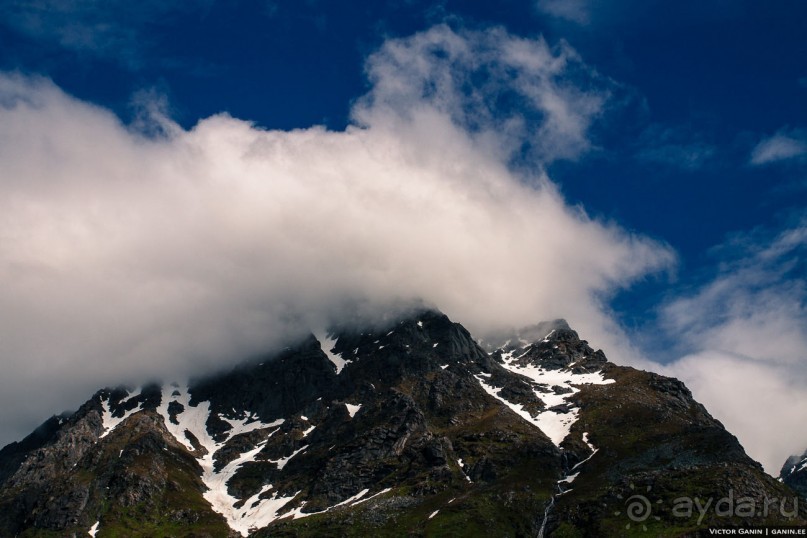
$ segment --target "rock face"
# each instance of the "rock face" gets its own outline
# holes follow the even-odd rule
[[[231,371],[192,382],[100,390],[73,415],[52,418],[25,439],[0,450],[0,536],[82,536],[94,530],[100,536],[475,536],[611,536],[646,527],[655,536],[680,536],[708,526],[804,524],[804,506],[792,507],[793,491],[767,475],[677,380],[613,365],[561,320],[536,325],[484,349],[463,328],[436,311],[421,311],[382,330],[337,330],[329,335],[312,336],[275,355],[245,363]],[[699,511],[681,499],[712,499],[714,510]],[[749,511],[747,503],[768,503],[764,515]],[[627,503],[648,500],[648,513],[639,513]],[[717,502],[731,496],[732,511],[716,510]]]
[[[799,456],[793,456],[786,461],[780,473],[780,479],[798,493],[803,499],[807,500],[807,451]]]

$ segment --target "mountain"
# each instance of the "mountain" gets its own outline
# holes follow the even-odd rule
[[[562,320],[539,324],[503,342],[481,346],[466,329],[436,311],[419,311],[383,329],[336,329],[327,335],[311,336],[275,354],[246,362],[227,372],[183,383],[101,389],[74,413],[51,418],[29,436],[0,450],[0,536],[194,537],[343,536],[614,536],[625,535],[682,536],[712,526],[807,523],[804,505],[793,509],[794,491],[766,474],[678,380],[610,363]]]
[[[780,473],[780,480],[801,495],[802,498],[807,500],[807,451],[799,456],[793,456],[786,461]]]

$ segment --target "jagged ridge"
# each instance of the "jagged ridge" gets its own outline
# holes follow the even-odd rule
[[[423,311],[382,330],[346,331],[311,337],[275,355],[241,365],[228,373],[181,384],[98,391],[76,414],[47,422],[37,433],[0,451],[0,534],[35,536],[93,530],[105,535],[149,536],[159,532],[182,536],[275,535],[387,535],[440,533],[527,535],[562,533],[603,536],[626,524],[614,513],[620,494],[636,483],[659,489],[661,496],[718,494],[719,484],[736,484],[750,495],[784,497],[792,492],[765,475],[734,438],[697,403],[681,382],[608,363],[601,351],[595,351],[561,320],[538,325],[485,351],[464,328],[438,312]],[[731,524],[737,520],[679,518],[661,510],[652,522],[659,535],[678,535],[708,524]]]

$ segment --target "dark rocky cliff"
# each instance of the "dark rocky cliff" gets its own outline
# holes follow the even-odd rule
[[[781,481],[790,487],[798,493],[801,497],[807,501],[807,451],[799,456],[793,456],[786,461],[781,471],[780,476]]]

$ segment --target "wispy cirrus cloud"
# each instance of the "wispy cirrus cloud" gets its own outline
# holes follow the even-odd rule
[[[774,135],[764,138],[752,149],[750,157],[750,164],[755,165],[761,165],[790,160],[807,156],[807,132],[801,129],[782,129]]]
[[[43,43],[51,44],[82,54],[115,61],[127,67],[136,68],[141,66],[144,54],[152,44],[150,31],[175,17],[187,15],[194,12],[204,13],[214,0],[193,0],[185,2],[164,2],[157,0],[146,0],[135,2],[120,0],[0,0],[0,20],[17,31]]]
[[[590,20],[590,6],[588,0],[538,0],[537,5],[538,10],[549,15],[581,24],[587,24]]]
[[[704,135],[689,127],[668,127],[654,124],[647,127],[640,136],[637,145],[635,156],[638,160],[648,163],[653,163],[688,171],[698,170],[709,164],[717,154],[717,147],[705,139]]]

